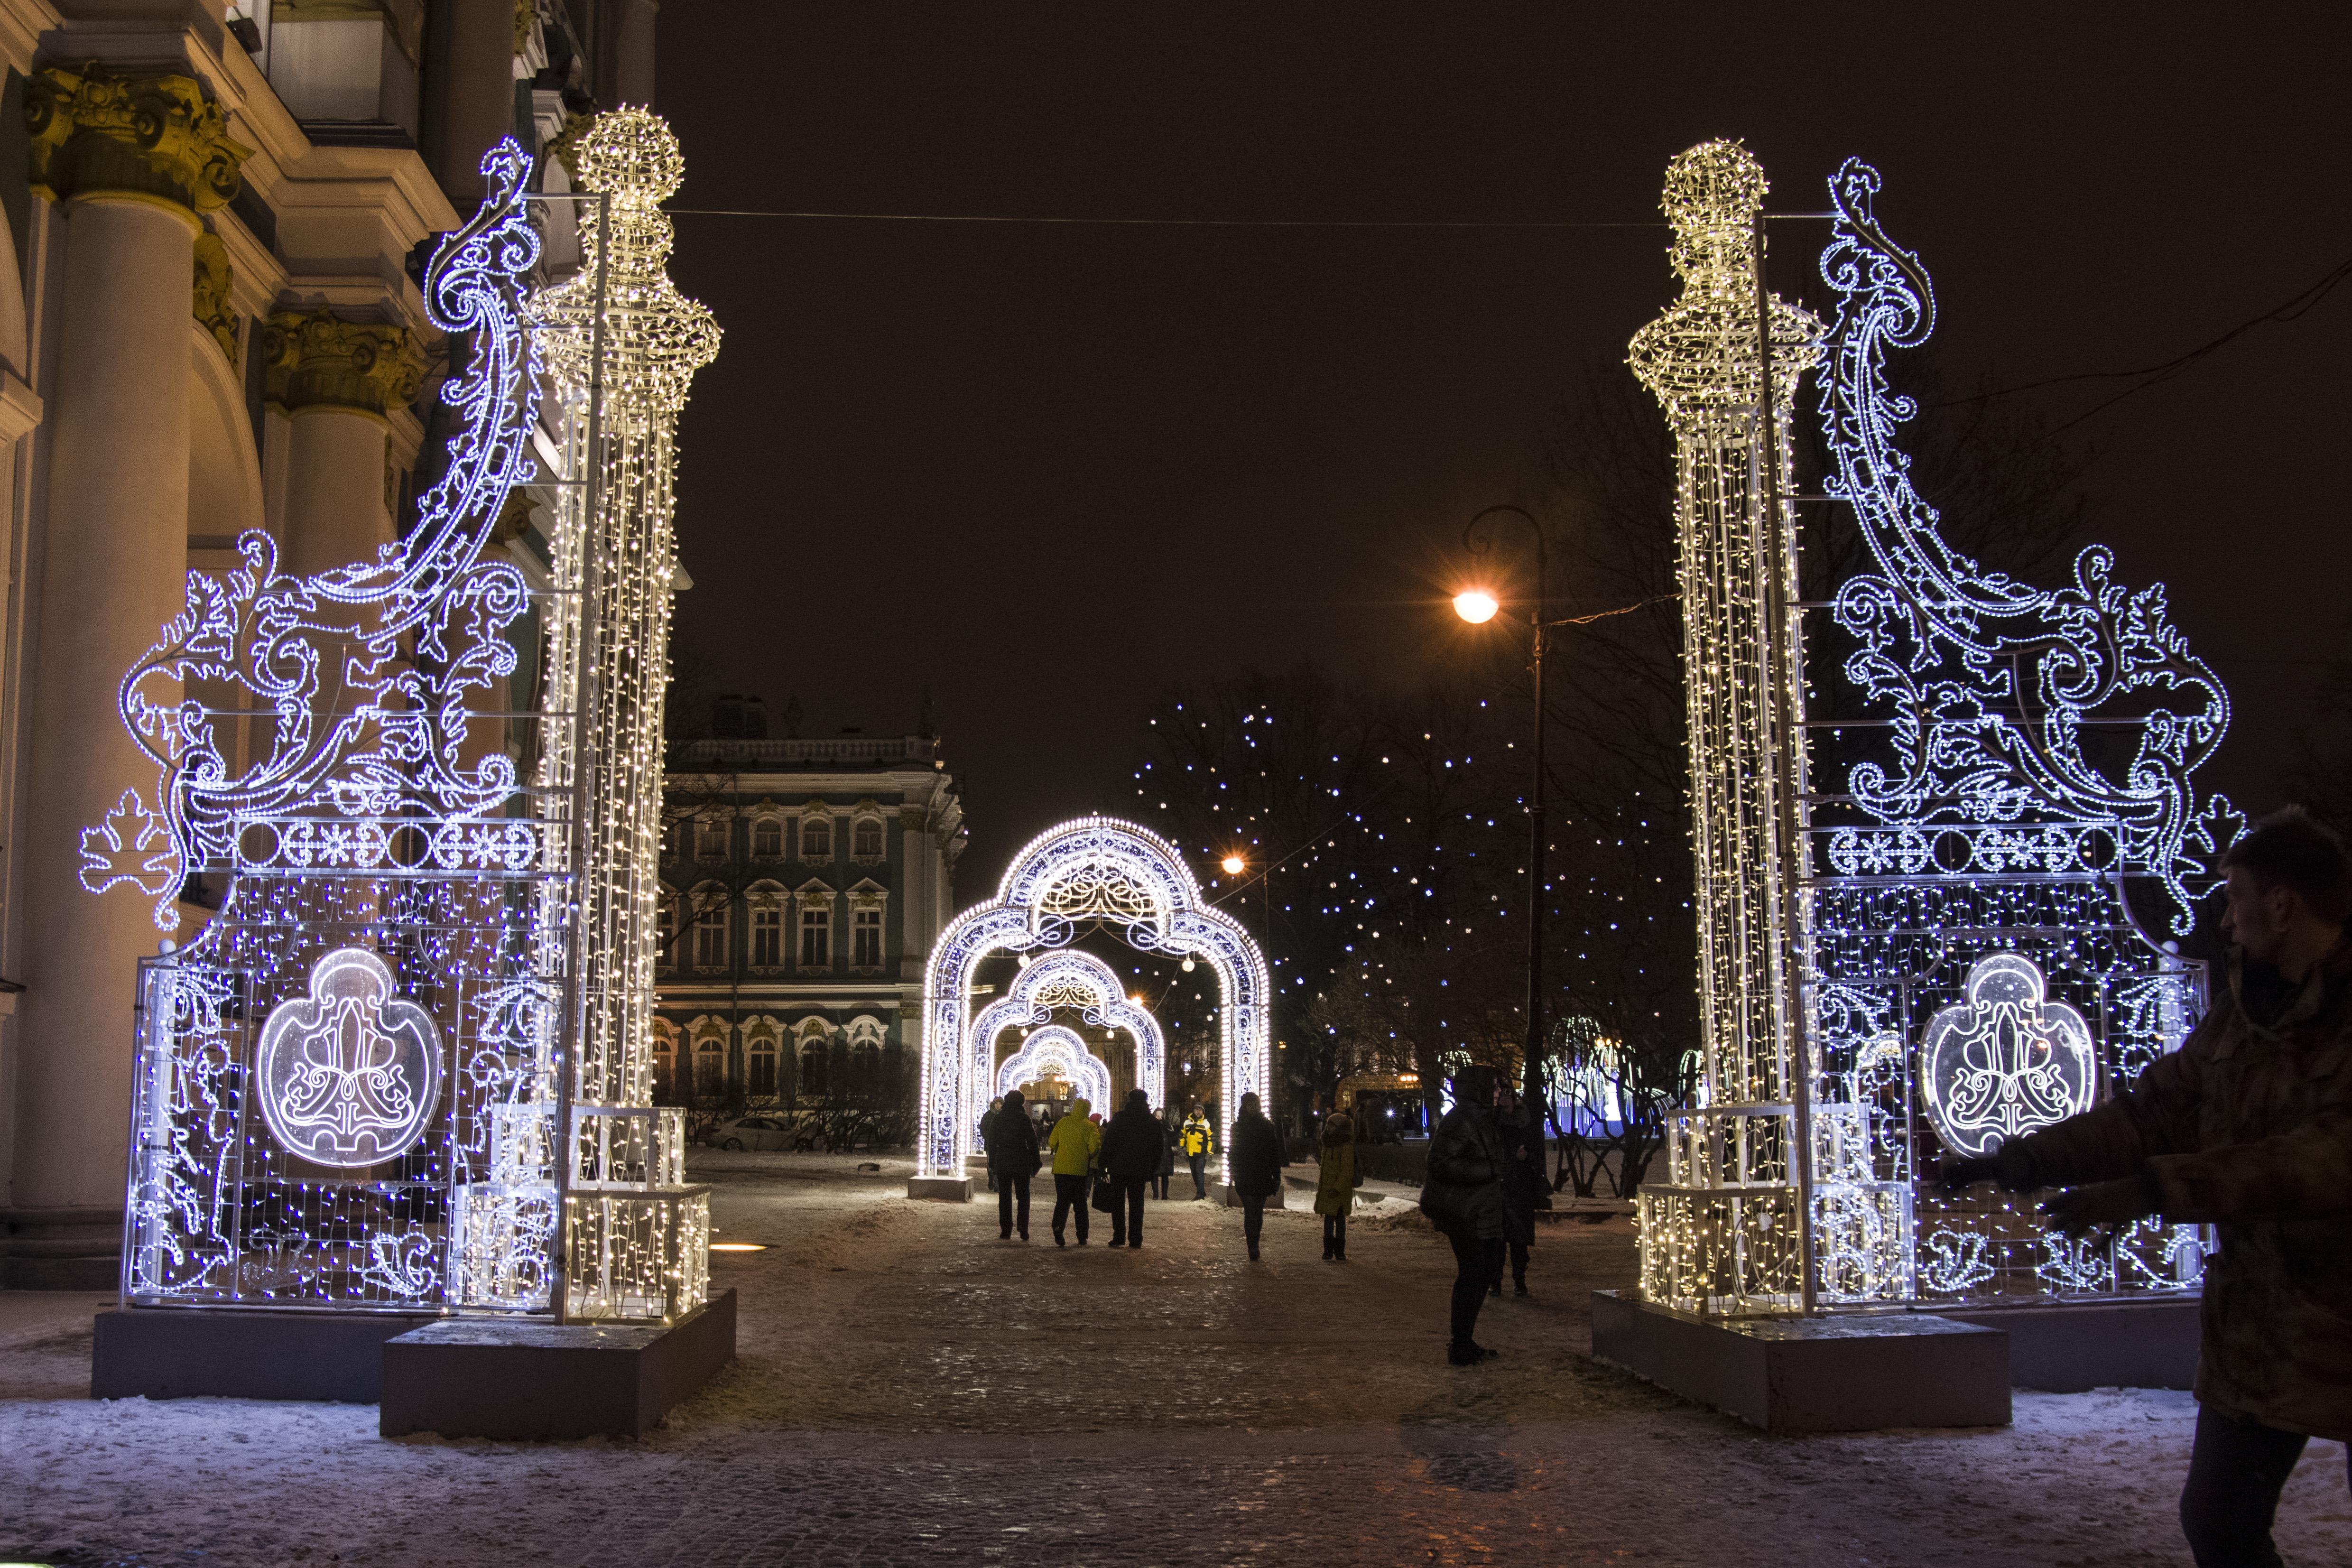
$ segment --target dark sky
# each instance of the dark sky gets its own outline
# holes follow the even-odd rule
[[[955,224],[682,216],[674,274],[728,334],[683,423],[678,532],[695,587],[680,616],[720,656],[729,684],[805,709],[803,733],[906,733],[929,685],[974,831],[961,895],[982,897],[1012,849],[1060,815],[1118,805],[1141,709],[1171,680],[1317,659],[1345,678],[1405,678],[1450,631],[1431,609],[1470,510],[1537,494],[1542,435],[1571,383],[1673,298],[1655,199],[1665,160],[1706,137],[1743,137],[1774,180],[1774,210],[1818,210],[1839,160],[1860,153],[1885,174],[1880,216],[1934,273],[1946,376],[2007,383],[2165,362],[2302,290],[2351,254],[2349,28],[2342,6],[1832,6],[892,4],[671,0],[660,17],[658,105],[680,133],[690,173],[679,207],[1033,216],[1569,222],[1626,227],[1457,230]],[[2270,806],[2326,660],[2352,645],[2352,542],[2344,498],[2352,285],[2292,324],[2263,326],[2201,366],[2078,427],[2101,451],[2088,479],[2126,584],[2168,583],[2175,620],[2231,686],[2238,716],[2207,782]],[[1826,226],[1775,229],[1775,287],[1804,287]],[[2114,390],[2045,394],[2063,418]]]

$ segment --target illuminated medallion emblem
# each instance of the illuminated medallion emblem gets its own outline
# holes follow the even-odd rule
[[[1969,973],[1966,1002],[1937,1011],[1926,1034],[1919,1068],[1928,1120],[1948,1150],[1962,1156],[1990,1155],[2005,1138],[2020,1136],[2091,1109],[2097,1084],[2093,1041],[2083,1014],[2066,1003],[2047,1001],[2044,976],[2036,965],[2018,954],[2001,953],[1980,960]]]
[[[439,1095],[442,1047],[436,1024],[423,1007],[394,996],[393,973],[373,952],[346,947],[327,953],[312,967],[308,996],[281,1003],[263,1027],[254,1071],[265,1120],[280,1144],[302,1159],[338,1167],[367,1167],[403,1154],[421,1138]]]

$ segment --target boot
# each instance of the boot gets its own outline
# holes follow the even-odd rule
[[[1519,1276],[1515,1280],[1515,1296],[1518,1298],[1528,1298],[1529,1292],[1524,1276]]]

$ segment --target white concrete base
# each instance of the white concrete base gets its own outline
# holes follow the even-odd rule
[[[2011,1420],[2008,1336],[2000,1331],[1916,1312],[1822,1314],[1812,1318],[1717,1320],[1666,1310],[1625,1291],[1593,1292],[1593,1357],[1778,1435],[1918,1427],[2006,1426]]]
[[[907,1194],[909,1198],[963,1203],[971,1202],[972,1184],[971,1177],[929,1176],[915,1176],[908,1181]]]

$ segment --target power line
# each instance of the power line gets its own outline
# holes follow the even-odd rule
[[[1635,222],[1578,222],[1538,220],[1379,220],[1070,216],[688,208],[665,208],[671,216],[711,216],[810,220],[1008,225],[1376,229],[1552,230],[1584,229],[1662,229],[1670,226],[1660,220]]]
[[[2053,437],[2084,421],[2126,397],[2179,375],[2262,324],[2292,322],[2313,310],[2352,273],[2352,258],[2345,259],[2315,282],[2280,304],[2250,318],[2210,341],[2172,360],[2132,370],[2074,374],[2050,377],[1973,395],[1946,400],[1940,406],[1960,406],[2049,387],[2084,382],[2126,380],[2136,382],[2050,432]]]

